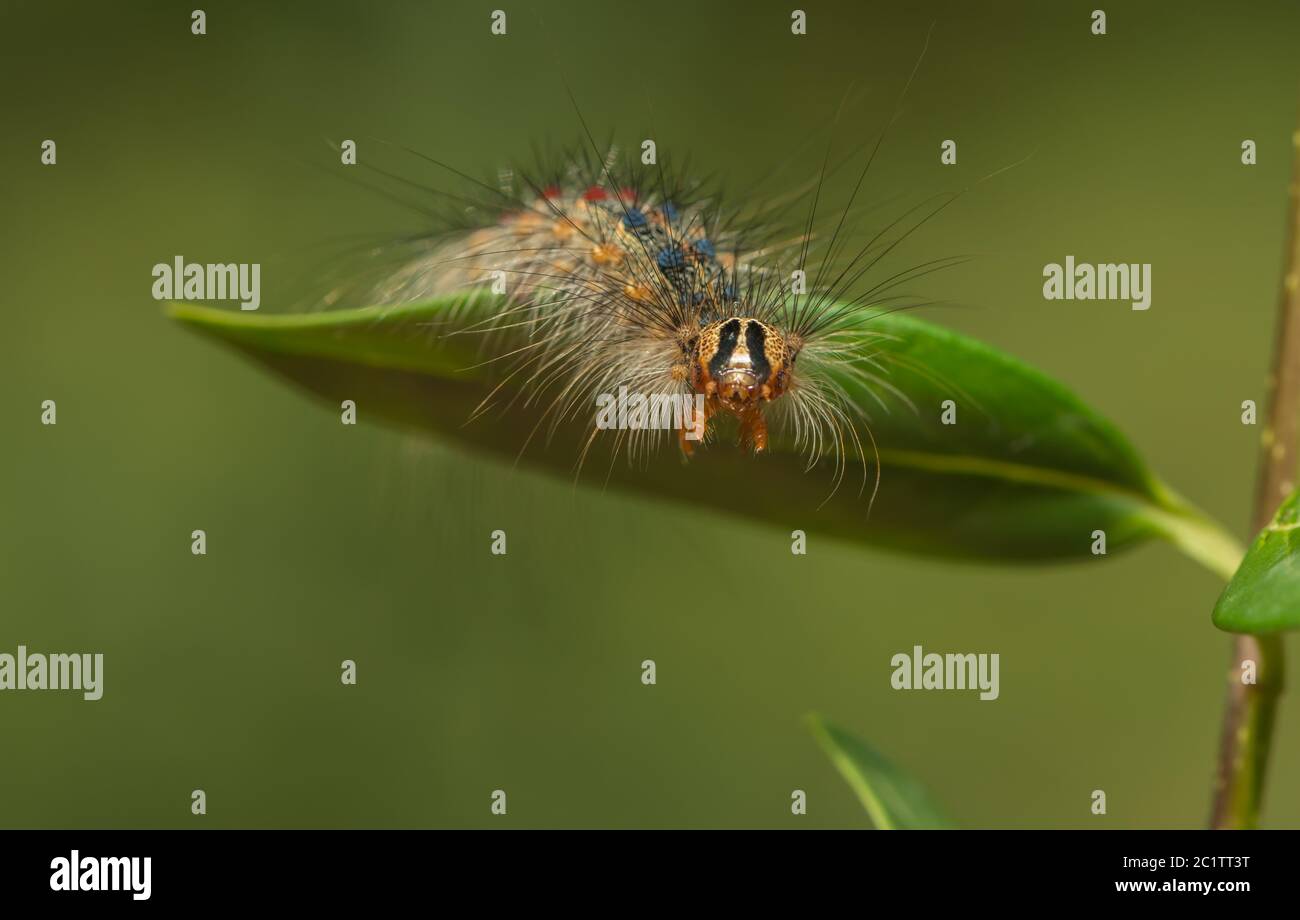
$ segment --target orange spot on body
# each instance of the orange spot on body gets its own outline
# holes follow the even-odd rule
[[[638,302],[647,302],[652,296],[650,291],[645,285],[635,284],[627,284],[624,288],[625,295],[631,299]]]
[[[513,218],[510,222],[515,233],[520,234],[527,234],[542,229],[545,223],[544,217],[532,211],[525,211]]]

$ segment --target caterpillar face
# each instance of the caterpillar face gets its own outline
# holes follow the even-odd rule
[[[777,398],[787,390],[794,356],[783,335],[776,327],[753,318],[732,317],[710,324],[702,329],[693,356],[692,386],[695,391],[716,399],[721,407],[739,416],[748,415],[761,409],[762,404]]]

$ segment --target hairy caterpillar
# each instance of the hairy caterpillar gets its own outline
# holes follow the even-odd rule
[[[776,431],[795,450],[806,453],[809,469],[828,459],[836,489],[851,461],[881,476],[867,407],[848,398],[841,383],[847,376],[868,384],[874,400],[887,411],[886,395],[909,407],[907,396],[889,381],[883,337],[870,331],[871,317],[924,303],[896,291],[910,280],[961,260],[940,258],[875,278],[871,272],[904,239],[956,196],[927,199],[877,231],[854,251],[846,241],[857,220],[852,204],[866,174],[865,166],[845,207],[833,210],[829,233],[816,227],[817,201],[828,169],[809,186],[759,207],[733,208],[715,189],[681,178],[665,166],[640,170],[611,147],[603,155],[595,145],[564,153],[558,166],[531,172],[505,171],[494,185],[459,174],[472,188],[449,197],[456,226],[407,242],[399,265],[368,291],[369,303],[399,304],[486,286],[504,295],[503,306],[488,317],[458,324],[449,316],[446,335],[482,334],[486,363],[500,378],[475,415],[506,399],[536,407],[535,434],[576,418],[593,423],[577,461],[579,469],[602,429],[594,423],[597,397],[624,389],[646,399],[698,397],[701,411],[678,418],[674,431],[639,423],[608,432],[633,461],[673,441],[687,459],[697,449],[690,432],[702,432],[705,445],[716,443],[725,430],[744,449],[762,454]]]

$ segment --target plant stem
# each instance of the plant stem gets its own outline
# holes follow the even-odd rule
[[[1244,549],[1231,534],[1227,533],[1215,522],[1191,507],[1175,512],[1148,511],[1147,515],[1160,527],[1164,537],[1180,549],[1183,553],[1226,581],[1230,580],[1244,558]]]
[[[1234,641],[1211,821],[1213,829],[1253,828],[1258,820],[1277,701],[1284,684],[1284,651],[1280,635],[1258,636],[1238,635]],[[1300,129],[1293,136],[1293,171],[1283,279],[1278,304],[1274,357],[1269,387],[1266,423],[1261,438],[1261,449],[1252,527],[1256,533],[1268,525],[1276,509],[1294,488],[1300,423]],[[1244,663],[1254,661],[1257,681],[1250,685],[1242,681]]]

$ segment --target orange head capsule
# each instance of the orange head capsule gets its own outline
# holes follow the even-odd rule
[[[735,317],[713,323],[701,330],[694,361],[694,383],[697,391],[718,399],[721,406],[737,414],[744,414],[783,394],[789,386],[789,366],[794,358],[784,336],[774,327],[757,319]]]
[[[789,387],[791,370],[797,352],[778,329],[757,319],[735,317],[705,325],[694,344],[691,359],[691,383],[694,390],[705,395],[708,401],[706,411],[726,410],[742,419],[741,440],[760,451],[766,448],[767,431],[761,411],[764,404],[781,396]]]

